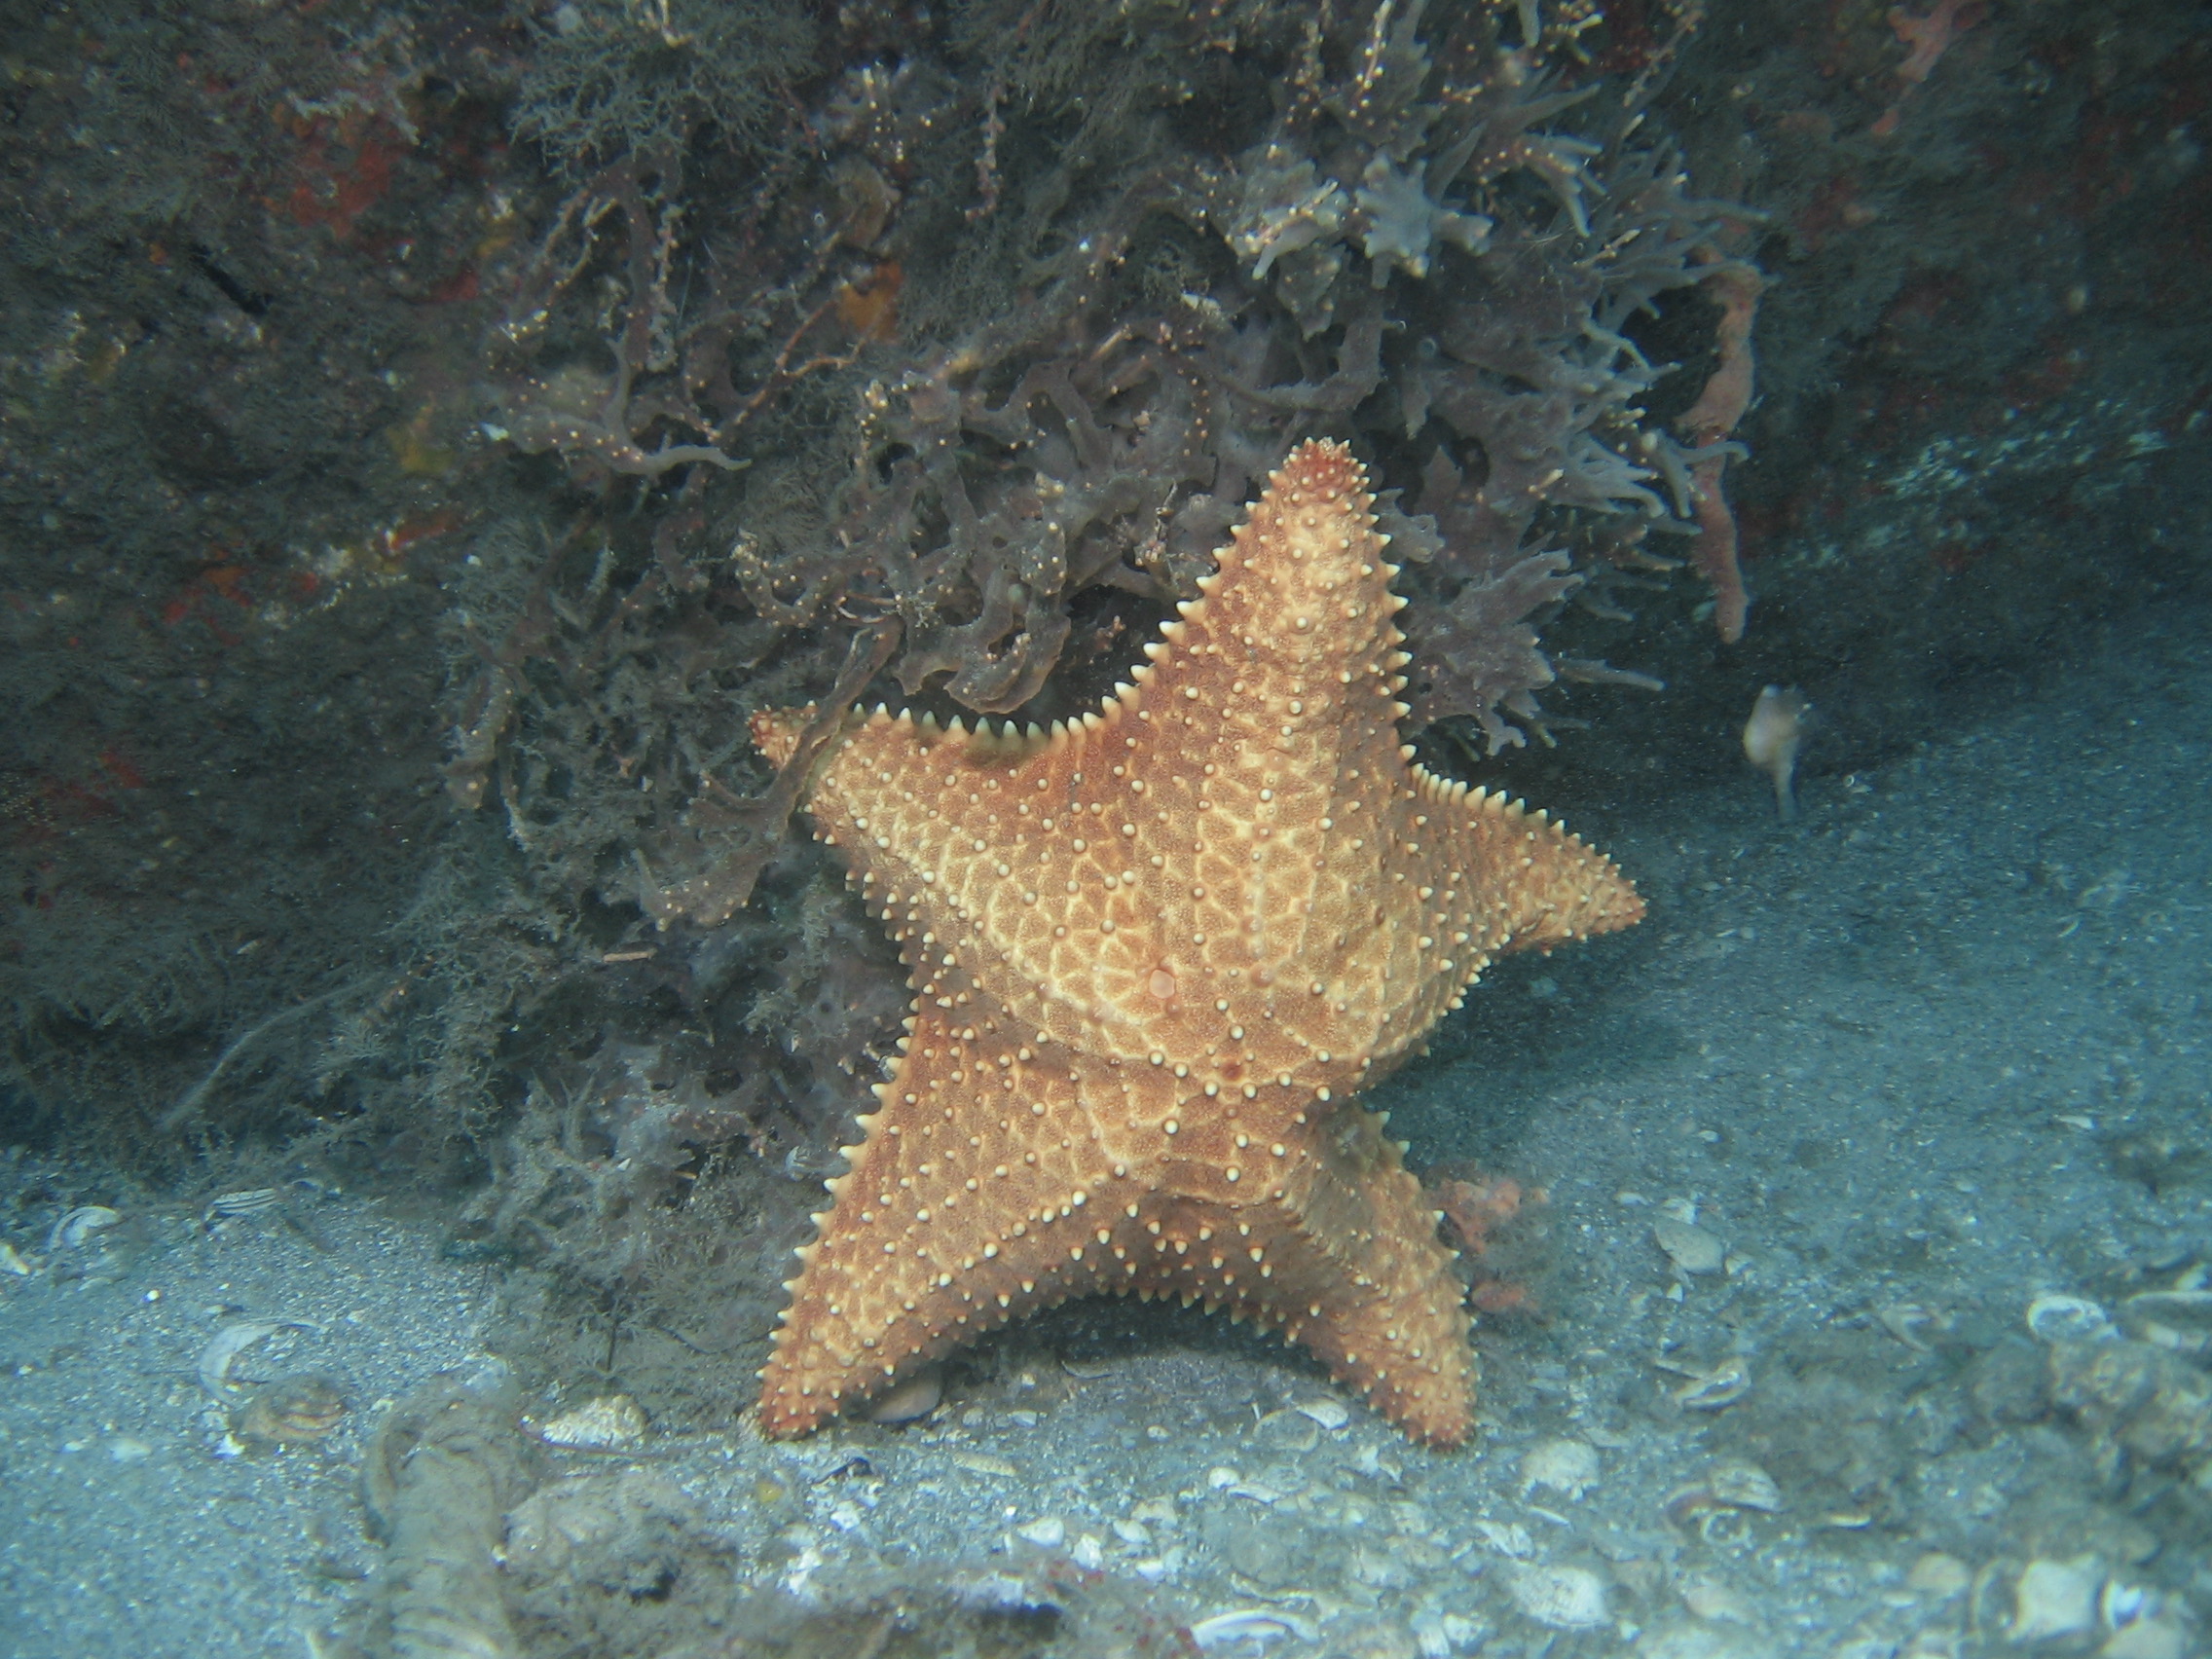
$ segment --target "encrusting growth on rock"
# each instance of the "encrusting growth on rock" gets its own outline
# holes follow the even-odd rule
[[[1076,1295],[1131,1291],[1227,1309],[1305,1345],[1416,1440],[1456,1445],[1470,1428],[1476,1370],[1460,1290],[1430,1211],[1379,1118],[1347,1100],[1413,1051],[1493,958],[1633,925],[1643,903],[1613,865],[1540,813],[1416,767],[1396,732],[1406,657],[1364,471],[1344,446],[1309,441],[1290,456],[1177,619],[1100,712],[1042,731],[857,715],[815,767],[807,811],[902,948],[917,995],[899,1062],[808,1245],[763,1380],[759,1420],[770,1435],[797,1436],[990,1329]],[[806,712],[761,714],[755,737],[772,760],[791,753]]]

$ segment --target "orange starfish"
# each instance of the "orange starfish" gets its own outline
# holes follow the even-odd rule
[[[1457,1444],[1470,1425],[1475,1369],[1461,1294],[1429,1208],[1378,1118],[1347,1098],[1407,1056],[1493,957],[1632,925],[1643,905],[1612,864],[1537,812],[1415,767],[1395,732],[1405,656],[1363,469],[1341,445],[1309,441],[1291,456],[1149,658],[1096,714],[1041,732],[858,715],[814,769],[808,813],[902,947],[917,995],[901,1059],[808,1246],[764,1378],[759,1419],[769,1434],[796,1435],[983,1332],[1077,1294],[1131,1291],[1230,1309],[1304,1344],[1415,1439]],[[805,712],[758,716],[756,739],[773,760],[792,754]]]

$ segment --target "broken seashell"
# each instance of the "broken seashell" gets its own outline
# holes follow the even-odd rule
[[[1340,1401],[1328,1398],[1321,1398],[1297,1404],[1292,1409],[1307,1417],[1325,1429],[1332,1430],[1344,1427],[1349,1420],[1349,1409]]]
[[[1513,1569],[1507,1579],[1507,1590],[1516,1606],[1530,1619],[1553,1629],[1588,1629],[1607,1623],[1609,1617],[1604,1586],[1596,1573],[1582,1567],[1523,1565]]]
[[[1684,1585],[1681,1593],[1685,1607],[1700,1620],[1754,1625],[1759,1621],[1749,1600],[1730,1587],[1712,1579],[1697,1578]]]
[[[537,1428],[538,1437],[549,1444],[574,1450],[608,1451],[630,1446],[643,1439],[646,1431],[646,1420],[642,1409],[632,1397],[619,1394],[602,1397],[553,1419]]]
[[[1267,1414],[1254,1424],[1253,1433],[1271,1447],[1300,1454],[1312,1452],[1319,1444],[1322,1432],[1315,1422],[1294,1410],[1287,1408]]]
[[[937,1409],[942,1398],[943,1368],[934,1364],[926,1366],[872,1399],[863,1408],[863,1415],[872,1421],[882,1424],[899,1424],[924,1418]]]
[[[203,1388],[216,1399],[233,1399],[241,1385],[230,1376],[231,1367],[244,1350],[280,1330],[293,1329],[320,1332],[321,1327],[306,1320],[279,1319],[236,1322],[221,1329],[203,1350],[198,1361],[198,1375]]]
[[[2117,1630],[2140,1618],[2151,1604],[2152,1597],[2141,1587],[2124,1584],[2118,1577],[2106,1581],[2098,1597],[2098,1616],[2100,1624],[2108,1630]]]
[[[2052,1349],[2049,1370],[2052,1400],[2078,1417],[2101,1445],[2118,1449],[2152,1469],[2177,1468],[2193,1472],[2212,1470],[2212,1375],[2170,1351],[2145,1343],[2115,1341],[2091,1344],[2058,1344]]]
[[[270,1445],[302,1444],[321,1439],[337,1429],[349,1410],[343,1392],[335,1382],[321,1376],[306,1375],[270,1383],[255,1391],[232,1417],[231,1430],[240,1441]]]
[[[1597,1450],[1585,1441],[1569,1438],[1547,1440],[1525,1454],[1520,1464],[1523,1496],[1539,1487],[1557,1491],[1570,1501],[1578,1500],[1586,1490],[1600,1483],[1601,1463]]]
[[[1700,1530],[1710,1537],[1713,1528],[1727,1512],[1755,1511],[1774,1514],[1782,1508],[1782,1495],[1776,1482],[1762,1469],[1747,1461],[1717,1463],[1699,1480],[1671,1493],[1663,1504],[1663,1513],[1673,1524],[1686,1526],[1695,1518]]]
[[[78,1248],[96,1232],[117,1225],[123,1218],[117,1210],[103,1205],[86,1205],[73,1208],[60,1217],[50,1234],[47,1248],[49,1255],[60,1248]]]
[[[1282,1636],[1292,1636],[1305,1642],[1318,1640],[1318,1627],[1312,1622],[1280,1610],[1254,1608],[1219,1614],[1189,1626],[1189,1636],[1201,1651],[1235,1642],[1263,1643]]]
[[[1719,1464],[1707,1475],[1705,1486],[1715,1501],[1736,1508],[1774,1513],[1782,1508],[1782,1497],[1778,1485],[1765,1470],[1752,1463],[1737,1461]]]
[[[1672,1397],[1686,1411],[1718,1411],[1744,1397],[1751,1389],[1751,1378],[1747,1364],[1740,1359],[1730,1359],[1703,1375],[1695,1376],[1687,1382],[1672,1391]]]
[[[1276,1489],[1261,1482],[1240,1480],[1220,1489],[1229,1496],[1245,1498],[1265,1505],[1273,1506],[1283,1501],[1285,1494]]]
[[[2104,1308],[2086,1298],[2046,1292],[2031,1299],[2024,1317],[2031,1334],[2044,1343],[2107,1341],[2118,1334]]]
[[[1526,1560],[1533,1554],[1533,1542],[1526,1528],[1518,1523],[1500,1523],[1484,1519],[1474,1521],[1474,1528],[1496,1552],[1516,1560]]]
[[[1702,1227],[1672,1215],[1663,1214],[1653,1219],[1651,1231],[1655,1240],[1681,1272],[1700,1275],[1720,1272],[1725,1263],[1725,1249],[1720,1239]]]
[[[2142,1293],[2125,1299],[2120,1306],[2119,1323],[2129,1337],[2187,1355],[2200,1355],[2212,1350],[2212,1289],[2177,1289]]]
[[[1894,1304],[1875,1309],[1875,1317],[1887,1332],[1906,1346],[1920,1352],[1931,1352],[1929,1345],[1920,1339],[1922,1329],[1943,1329],[1949,1322],[1934,1310],[1912,1304]]]

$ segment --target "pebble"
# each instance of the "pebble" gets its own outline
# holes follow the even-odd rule
[[[2013,1621],[2008,1634],[2013,1642],[2021,1644],[2074,1635],[2090,1629],[2096,1621],[2097,1595],[2104,1578],[2096,1557],[2086,1555],[2067,1560],[2039,1558],[2027,1565],[2015,1586]]]
[[[2193,1636],[2190,1629],[2171,1616],[2159,1615],[2141,1619],[2120,1627],[2098,1650],[2098,1659],[2190,1659],[2193,1650]]]

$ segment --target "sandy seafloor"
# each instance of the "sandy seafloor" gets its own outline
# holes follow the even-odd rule
[[[1799,824],[1777,824],[1758,776],[1666,792],[1588,829],[1643,886],[1652,913],[1633,935],[1495,972],[1428,1059],[1377,1091],[1420,1162],[1460,1159],[1549,1192],[1502,1245],[1540,1311],[1480,1331],[1486,1380],[1478,1439],[1454,1455],[1415,1449],[1309,1367],[1195,1313],[1062,1309],[952,1372],[943,1407],[903,1429],[856,1422],[792,1446],[751,1433],[647,1434],[624,1453],[540,1453],[535,1529],[505,1543],[514,1638],[531,1653],[1158,1653],[1595,1655],[2194,1654],[2212,1650],[2212,1406],[2190,1359],[2193,1270],[2212,1263],[2212,645],[2182,617],[2118,628],[2094,654],[1903,756],[1855,771],[1815,748]],[[183,1208],[128,1216],[76,1250],[15,1236],[24,1272],[0,1277],[0,1653],[17,1656],[333,1654],[367,1641],[384,1552],[365,1532],[355,1475],[381,1406],[480,1354],[488,1333],[513,1326],[504,1269],[447,1259],[437,1217],[300,1192],[295,1228],[267,1213],[207,1230]],[[240,1353],[238,1379],[322,1372],[357,1406],[333,1436],[279,1451],[236,1451],[195,1364],[214,1332],[241,1318],[305,1321]],[[2179,1284],[2161,1308],[2158,1399],[2054,1402],[2053,1370],[2095,1360],[2030,1333],[2030,1299],[2064,1292],[2110,1310]],[[1726,1254],[1720,1272],[1683,1273],[1654,1240],[1654,1220],[1690,1217]]]

